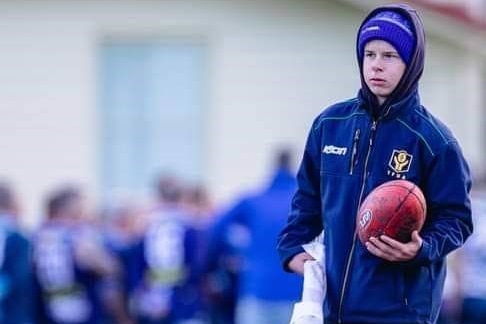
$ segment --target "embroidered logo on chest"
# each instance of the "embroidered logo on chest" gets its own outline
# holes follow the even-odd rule
[[[345,147],[339,147],[332,145],[327,145],[323,148],[322,153],[326,154],[341,155],[346,155],[347,151],[347,148]]]
[[[389,168],[387,173],[391,176],[401,179],[406,179],[406,173],[410,170],[410,166],[414,157],[405,150],[400,150],[394,149],[390,158],[388,165]]]

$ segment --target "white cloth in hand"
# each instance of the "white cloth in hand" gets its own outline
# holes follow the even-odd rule
[[[304,279],[303,286],[302,301],[294,305],[294,307],[291,319],[290,324],[324,324],[322,307],[326,292],[325,271],[325,259],[323,241],[323,233],[312,242],[303,245],[304,250],[316,260],[309,260],[304,263]]]

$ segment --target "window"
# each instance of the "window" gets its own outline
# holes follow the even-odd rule
[[[145,190],[159,172],[173,172],[177,175],[190,180],[202,180],[204,139],[203,134],[203,109],[205,101],[206,71],[206,48],[203,44],[171,43],[105,43],[101,48],[100,135],[100,176],[101,188],[105,193],[114,188],[141,191]]]

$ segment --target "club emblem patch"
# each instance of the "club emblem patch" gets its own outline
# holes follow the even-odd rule
[[[389,166],[394,173],[399,174],[405,173],[409,171],[413,156],[404,150],[396,150],[394,149],[390,159],[389,162]]]

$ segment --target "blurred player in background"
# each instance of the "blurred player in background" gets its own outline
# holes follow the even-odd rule
[[[486,323],[486,277],[484,274],[486,267],[486,180],[484,178],[474,182],[472,196],[472,208],[475,233],[461,249],[457,251],[456,262],[453,275],[457,278],[457,285],[460,298],[458,302],[461,307],[457,307],[460,311],[460,320],[456,323],[465,324],[475,324]]]
[[[104,294],[105,304],[110,310],[112,320],[114,324],[122,322],[127,323],[135,322],[130,313],[129,294],[133,281],[136,280],[133,276],[138,265],[132,262],[135,247],[142,237],[147,217],[147,209],[141,201],[127,194],[116,193],[112,195],[105,203],[102,213],[103,224],[102,229],[104,240],[108,249],[116,259],[120,267],[119,275],[114,277],[110,281],[106,281],[104,286]]]
[[[195,259],[192,266],[194,275],[189,289],[194,297],[193,307],[195,318],[200,322],[202,319],[205,324],[209,321],[214,324],[220,323],[215,319],[211,319],[212,311],[216,305],[212,303],[207,277],[205,275],[204,268],[206,264],[208,249],[208,242],[211,228],[215,219],[215,208],[207,190],[202,184],[186,184],[184,190],[184,208],[188,214],[189,218],[189,225],[195,236],[195,252],[194,250]]]
[[[278,257],[275,251],[275,242],[280,229],[285,224],[290,206],[291,198],[296,188],[295,178],[291,170],[291,153],[287,150],[282,150],[277,154],[273,172],[269,181],[262,190],[246,196],[241,199],[221,217],[215,226],[209,251],[209,258],[215,258],[221,246],[238,237],[234,235],[237,231],[231,227],[237,225],[242,226],[241,231],[246,231],[248,235],[240,234],[241,240],[232,245],[239,247],[238,253],[241,261],[238,284],[238,296],[236,312],[236,324],[268,324],[289,322],[293,303],[299,299],[302,283],[297,277],[287,274],[280,269]]]
[[[4,182],[0,182],[0,323],[10,324],[8,323],[23,324],[32,323],[33,319],[33,308],[32,277],[30,251],[30,244],[26,237],[20,232],[17,222],[20,215],[20,208],[18,199],[16,194],[8,183]]]
[[[130,298],[131,307],[140,324],[163,324],[182,323],[194,319],[196,308],[197,296],[192,284],[196,279],[193,265],[196,259],[195,235],[189,224],[187,211],[182,207],[182,185],[177,178],[164,175],[157,180],[157,205],[151,213],[146,231],[133,256],[132,263],[137,267],[131,275],[135,280]]]
[[[475,179],[471,196],[472,213],[475,232],[462,248],[456,251],[448,257],[448,272],[445,289],[443,303],[438,324],[473,324],[486,323],[486,278],[484,275],[484,270],[486,266],[486,178],[484,177]]]
[[[363,21],[358,32],[356,46],[361,83],[361,88],[356,98],[330,106],[315,119],[309,134],[298,176],[298,189],[293,201],[288,223],[281,233],[278,246],[284,268],[302,274],[305,261],[313,258],[302,249],[302,244],[309,242],[323,230],[325,239],[327,293],[324,307],[325,323],[338,323],[383,324],[436,323],[439,312],[446,271],[446,255],[461,246],[473,231],[469,194],[471,183],[469,169],[458,143],[449,129],[420,104],[418,83],[424,68],[425,35],[421,21],[416,11],[407,5],[390,5],[376,8]],[[427,217],[421,233],[414,231],[410,243],[401,243],[383,235],[362,244],[356,239],[355,219],[360,204],[372,189],[385,182],[393,179],[408,179],[421,188],[427,201]]]
[[[115,260],[104,247],[103,241],[96,231],[88,221],[88,212],[85,198],[79,189],[73,186],[58,188],[47,197],[46,208],[47,218],[35,236],[33,246],[33,257],[37,296],[37,319],[39,323],[60,324],[68,323],[91,324],[103,323],[105,314],[100,291],[105,280],[109,280],[117,274],[118,268]]]

